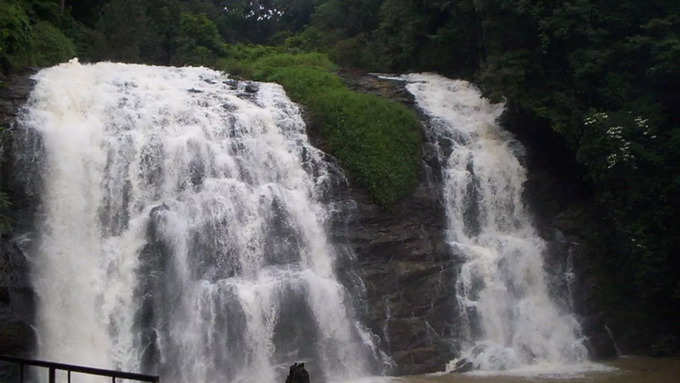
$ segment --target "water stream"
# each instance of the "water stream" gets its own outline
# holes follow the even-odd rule
[[[39,357],[50,360],[160,374],[167,382],[279,382],[293,361],[309,361],[315,380],[343,379],[370,374],[379,358],[370,334],[355,319],[347,291],[336,279],[337,252],[327,235],[329,211],[322,197],[329,187],[329,166],[322,153],[309,144],[299,107],[289,100],[279,85],[235,82],[218,72],[203,68],[180,68],[104,63],[84,66],[74,61],[38,72],[37,83],[21,117],[20,128],[41,143],[37,147],[20,147],[21,152],[35,150],[33,157],[42,183],[39,236],[31,261],[38,304]]]
[[[436,142],[443,175],[443,194],[448,222],[448,240],[455,255],[464,259],[455,285],[460,314],[461,335],[460,358],[452,362],[450,369],[459,361],[471,363],[473,368],[485,371],[528,369],[563,371],[565,367],[587,362],[588,354],[579,325],[568,307],[559,307],[550,295],[563,292],[549,292],[543,258],[546,246],[534,227],[522,197],[527,172],[521,162],[524,150],[521,144],[499,126],[497,120],[503,111],[503,105],[489,103],[472,84],[431,74],[412,74],[401,77],[407,82],[406,88],[414,95],[417,105],[429,119],[431,141]]]

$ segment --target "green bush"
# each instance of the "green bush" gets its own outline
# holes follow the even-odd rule
[[[339,158],[344,166],[358,183],[367,188],[376,202],[385,206],[391,204],[411,192],[417,183],[419,166],[421,136],[416,118],[413,112],[399,104],[373,95],[357,93],[344,88],[336,88],[319,94],[312,109],[322,122],[322,134],[326,139],[330,151]]]
[[[284,86],[290,97],[312,108],[315,101],[321,94],[333,89],[344,88],[343,83],[337,75],[317,68],[301,66],[285,66],[276,68],[268,67],[259,67],[254,70],[254,75],[258,78],[267,81],[279,83]]]
[[[0,64],[6,69],[16,65],[19,58],[25,59],[28,54],[31,41],[31,28],[29,19],[23,8],[15,2],[9,2],[0,4]]]
[[[375,201],[385,207],[390,205],[410,193],[417,184],[420,156],[421,133],[415,114],[403,105],[377,96],[350,91],[334,71],[336,67],[325,54],[314,53],[298,54],[282,53],[277,50],[268,50],[264,55],[262,48],[239,48],[233,47],[229,50],[243,57],[259,57],[253,61],[224,60],[228,72],[234,68],[243,73],[248,73],[256,80],[280,83],[294,101],[302,103],[310,113],[314,123],[319,126],[325,150],[336,156],[354,181],[368,190]]]
[[[177,52],[176,56],[174,59],[174,64],[187,65],[199,65],[210,66],[214,65],[218,56],[224,53],[224,44],[219,34],[217,27],[213,21],[203,14],[194,14],[183,12],[180,17],[180,23]]]
[[[45,21],[41,21],[34,25],[32,34],[33,64],[42,67],[50,66],[67,60],[74,57],[76,54],[74,43],[67,37],[60,30],[50,23]]]

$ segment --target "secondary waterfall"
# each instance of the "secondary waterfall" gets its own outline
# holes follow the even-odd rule
[[[587,360],[587,354],[578,323],[567,308],[558,307],[553,301],[548,290],[542,255],[546,248],[544,241],[537,234],[522,200],[523,183],[526,179],[526,171],[518,159],[523,149],[511,135],[500,128],[496,121],[503,110],[503,104],[490,104],[473,85],[464,81],[456,81],[432,74],[414,74],[402,76],[421,110],[430,118],[430,136],[437,144],[442,168],[445,205],[448,222],[448,238],[454,253],[464,259],[456,284],[456,291],[463,333],[461,357],[482,370],[505,370],[530,365],[551,368]]]
[[[341,379],[368,374],[378,357],[371,337],[354,318],[348,294],[336,277],[337,250],[326,235],[330,211],[323,199],[330,182],[329,165],[323,154],[309,144],[300,111],[277,84],[237,82],[213,70],[102,63],[86,66],[74,61],[38,72],[35,87],[18,125],[39,144],[17,150],[34,151],[33,158],[40,170],[41,198],[39,234],[32,257],[33,280],[38,298],[39,357],[63,362],[160,373],[164,382],[273,382],[285,379],[284,370],[295,361],[306,361],[315,381]]]

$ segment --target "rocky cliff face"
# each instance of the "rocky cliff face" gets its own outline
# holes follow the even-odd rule
[[[396,374],[412,374],[442,370],[455,351],[451,346],[456,338],[455,298],[452,293],[456,272],[456,261],[450,256],[444,237],[445,223],[437,186],[424,181],[412,196],[400,202],[389,210],[384,210],[371,203],[365,192],[361,190],[352,190],[352,196],[357,204],[356,212],[350,219],[348,238],[356,257],[355,267],[365,285],[364,322],[381,338],[383,350],[389,354],[393,360]]]
[[[349,219],[347,239],[356,257],[355,266],[365,285],[364,321],[381,340],[383,349],[395,362],[391,373],[402,375],[441,371],[455,355],[457,344],[456,301],[453,292],[459,262],[451,253],[445,239],[446,219],[441,193],[441,176],[439,164],[431,146],[425,138],[420,182],[414,193],[388,209],[383,209],[372,202],[365,191],[350,187],[350,195],[357,205]],[[398,83],[378,79],[373,76],[344,73],[344,77],[353,89],[374,93],[414,107],[412,96]]]
[[[12,187],[11,183],[15,175],[10,164],[13,160],[10,155],[12,143],[11,134],[7,135],[0,143],[0,188],[8,191],[13,204],[13,213],[11,217],[16,232],[0,235],[0,354],[27,356],[35,344],[36,339],[34,330],[31,326],[33,316],[34,298],[29,278],[29,265],[21,249],[27,245],[28,236],[15,235],[21,230],[29,226],[35,203],[31,203],[18,189]],[[25,102],[34,84],[30,78],[32,71],[0,79],[3,83],[0,87],[0,125],[11,132],[13,123],[20,108]],[[0,368],[0,379],[9,372]]]

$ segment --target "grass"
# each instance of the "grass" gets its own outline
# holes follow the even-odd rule
[[[411,193],[418,182],[422,136],[418,121],[413,111],[398,103],[378,96],[356,92],[347,88],[335,71],[336,67],[324,53],[301,53],[295,54],[283,52],[281,48],[236,46],[230,48],[229,59],[221,61],[221,68],[230,73],[260,81],[276,82],[283,86],[291,99],[304,105],[315,125],[319,126],[326,150],[338,159],[353,181],[368,190],[374,201],[386,208]]]

